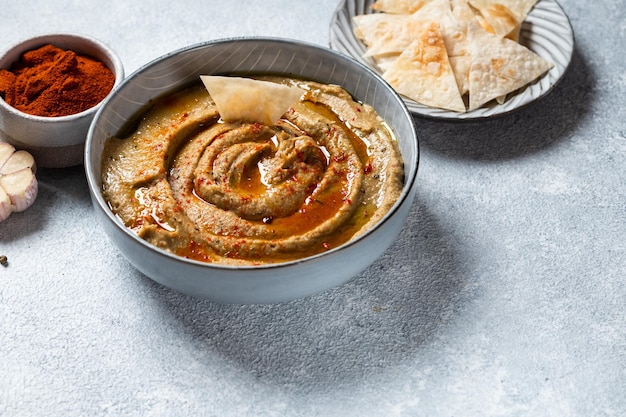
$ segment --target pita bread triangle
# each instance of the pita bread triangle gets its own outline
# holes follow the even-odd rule
[[[449,61],[455,77],[459,91],[462,96],[469,92],[469,72],[471,64],[471,58],[468,54],[467,56],[449,56]]]
[[[391,53],[400,53],[410,41],[405,24],[411,17],[408,15],[381,13],[357,15],[353,19],[355,25],[354,30],[355,35],[367,45],[367,49],[364,56],[370,56],[374,57]]]
[[[375,57],[392,54],[399,54],[403,51],[413,42],[418,32],[419,34],[426,27],[429,22],[407,18],[393,29],[391,30],[389,41],[380,38],[374,43],[368,49],[364,55],[365,57],[370,56]]]
[[[465,112],[465,105],[458,89],[456,80],[450,64],[438,22],[431,22],[417,38],[389,67],[383,74],[383,78],[399,93],[425,105],[461,112]]]
[[[491,3],[499,3],[507,8],[515,14],[520,22],[524,20],[527,15],[537,2],[539,0],[482,0]]]
[[[412,19],[417,19],[431,22],[434,21],[439,22],[441,34],[445,44],[448,55],[451,56],[464,55],[464,46],[463,41],[465,37],[466,29],[460,24],[452,13],[451,2],[448,0],[434,0],[412,15]]]
[[[204,75],[200,77],[214,102],[223,121],[230,122],[242,121],[253,123],[260,123],[271,126],[292,106],[302,97],[305,91],[297,87],[272,82],[240,77],[218,76],[208,76]]]
[[[468,22],[475,19],[475,13],[466,0],[451,0],[450,2],[452,19],[454,23],[450,26],[455,28],[451,33],[450,38],[450,42],[446,42],[446,47],[448,51],[449,59],[458,84],[461,95],[466,95],[469,91],[469,72],[471,61],[467,36],[467,30]],[[454,47],[449,46],[449,43],[453,43]]]
[[[382,72],[386,71],[393,63],[399,57],[400,53],[395,53],[397,54],[388,54],[375,57],[375,62]]]
[[[377,0],[371,5],[372,9],[377,11],[384,12],[392,14],[411,14],[418,10],[428,3],[433,0]]]
[[[475,12],[470,6],[467,0],[450,0],[450,4],[453,16],[459,24],[463,24],[466,26],[469,21],[475,18]]]
[[[506,38],[502,38],[485,31],[476,23],[469,23],[468,28],[468,36],[470,52],[472,59],[469,76],[469,110],[473,110],[493,99],[507,94],[535,80],[553,67],[552,63],[547,61],[517,42]]]
[[[498,1],[490,0],[469,0],[469,3],[478,10],[493,33],[499,36],[506,36],[516,30],[519,26],[522,20],[520,16],[505,5]]]
[[[378,13],[354,16],[355,32],[367,45],[367,50],[363,56],[377,58],[386,55],[398,55],[408,47],[423,31],[427,25],[434,21],[439,22],[442,35],[449,55],[463,55],[462,46],[458,39],[465,38],[465,29],[458,24],[452,13],[449,0],[433,0],[412,14],[398,14]]]

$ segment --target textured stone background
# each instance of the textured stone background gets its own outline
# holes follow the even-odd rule
[[[34,207],[0,224],[0,251],[9,257],[10,267],[0,269],[0,416],[116,416],[120,415],[285,416],[339,415],[344,416],[626,416],[626,77],[626,1],[559,0],[574,25],[576,45],[571,69],[552,94],[529,108],[502,119],[480,123],[448,123],[416,119],[422,146],[418,194],[407,224],[396,244],[370,268],[342,287],[283,305],[257,306],[219,305],[181,295],[159,286],[135,271],[108,241],[94,218],[82,168],[39,171],[40,194]],[[42,32],[81,32],[100,38],[118,51],[128,74],[162,54],[193,43],[230,36],[267,35],[295,38],[327,45],[329,21],[338,2],[252,1],[37,1],[3,3],[1,8],[0,47]]]

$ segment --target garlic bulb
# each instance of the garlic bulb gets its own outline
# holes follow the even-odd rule
[[[38,183],[35,176],[36,166],[34,159],[31,154],[23,150],[16,151],[12,145],[4,142],[0,142],[0,221],[4,220],[10,216],[12,212],[20,212],[25,210],[32,205],[37,196],[38,188]]]

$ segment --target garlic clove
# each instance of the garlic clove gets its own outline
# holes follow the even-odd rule
[[[13,211],[13,206],[9,197],[2,187],[0,187],[0,222],[4,220],[10,216]]]
[[[32,205],[36,198],[38,191],[38,183],[34,174],[30,167],[26,167],[16,171],[0,175],[0,186],[8,196],[13,207],[13,211],[19,212],[23,211]]]
[[[15,148],[10,144],[6,142],[0,142],[0,169],[1,169],[8,159],[12,156],[15,151]]]
[[[36,170],[36,166],[34,158],[31,154],[23,150],[22,150],[12,153],[2,166],[0,164],[0,175],[4,175],[12,173],[20,170],[24,168],[30,168],[35,174]]]
[[[23,150],[17,151],[13,146],[5,142],[0,142],[0,222],[9,217],[12,212],[19,212],[25,210],[33,204],[37,196],[38,190],[38,183],[35,176],[36,166],[34,158],[29,152]]]

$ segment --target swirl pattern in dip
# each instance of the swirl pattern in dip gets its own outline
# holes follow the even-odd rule
[[[252,265],[281,262],[307,257],[337,247],[367,230],[382,218],[400,196],[403,183],[403,164],[395,139],[387,125],[370,106],[356,102],[346,91],[337,86],[280,77],[265,77],[264,79],[298,86],[306,91],[302,99],[291,108],[273,125],[243,122],[227,123],[221,120],[213,100],[202,86],[194,86],[158,100],[139,120],[137,129],[127,137],[109,139],[105,147],[102,170],[103,194],[115,214],[142,238],[159,247],[181,256],[207,262],[237,265]]]

